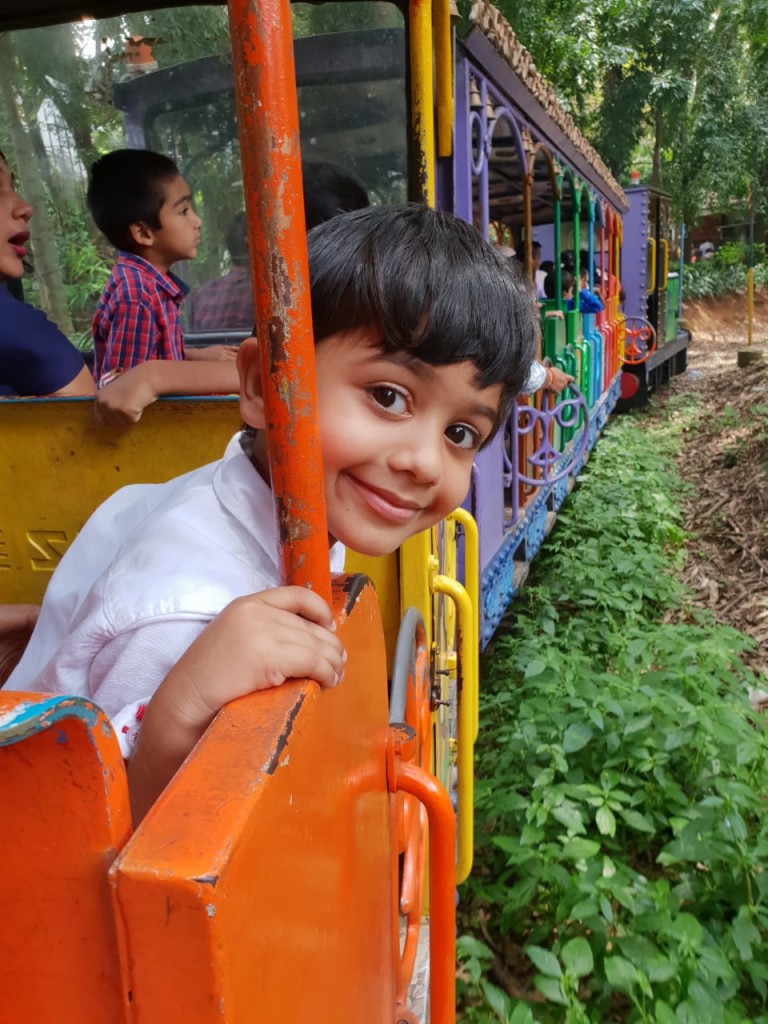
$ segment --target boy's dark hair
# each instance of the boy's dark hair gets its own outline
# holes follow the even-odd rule
[[[557,298],[556,291],[556,273],[553,268],[547,275],[544,281],[544,291],[546,298],[551,299]],[[565,294],[569,289],[573,287],[574,281],[573,274],[567,270],[561,270],[561,294]]]
[[[302,171],[304,190],[305,222],[307,232],[341,213],[367,208],[370,204],[369,197],[364,186],[352,173],[330,162],[302,162]]]
[[[373,207],[337,217],[310,231],[308,238],[313,324],[316,344],[335,332],[371,327],[381,331],[384,352],[408,351],[427,364],[439,366],[469,361],[476,365],[478,387],[503,384],[502,413],[523,387],[538,343],[539,327],[534,289],[521,264],[498,255],[468,223],[448,213],[435,211],[423,205]]]
[[[533,252],[537,251],[541,251],[542,246],[540,242],[533,239],[531,247]]]
[[[92,165],[87,195],[88,208],[97,226],[115,248],[133,251],[135,247],[129,231],[130,225],[141,222],[153,229],[160,228],[159,213],[165,198],[164,184],[179,175],[178,167],[169,157],[146,150],[123,149],[114,151],[102,157]]]
[[[247,220],[245,211],[239,211],[230,220],[226,233],[226,246],[234,266],[247,266],[249,259],[249,251],[247,241]]]
[[[307,231],[342,213],[367,208],[370,204],[367,192],[362,184],[353,174],[330,162],[302,162],[302,172],[304,192],[305,224]],[[247,221],[245,212],[241,211],[232,218],[227,229],[226,240],[227,247],[234,265],[247,265],[249,254],[247,242]]]

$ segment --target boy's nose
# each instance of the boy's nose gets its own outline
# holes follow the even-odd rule
[[[435,483],[440,479],[442,468],[443,438],[435,439],[426,431],[420,432],[414,431],[409,438],[396,446],[390,456],[390,465],[393,470],[411,474],[420,484],[430,485]]]

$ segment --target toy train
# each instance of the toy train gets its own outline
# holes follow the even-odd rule
[[[1,845],[0,1020],[250,1022],[278,1015],[293,1021],[453,1021],[454,889],[470,872],[472,856],[472,750],[477,730],[478,657],[522,583],[577,474],[617,402],[639,402],[658,381],[683,368],[688,336],[678,330],[663,196],[622,190],[565,113],[501,14],[483,0],[473,0],[469,35],[453,38],[447,2],[293,4],[295,72],[303,157],[340,163],[354,170],[376,202],[423,200],[468,219],[487,237],[513,246],[532,274],[534,240],[555,267],[555,296],[541,302],[542,355],[576,378],[564,397],[523,397],[494,442],[478,455],[465,507],[385,560],[350,559],[349,569],[372,577],[379,596],[358,576],[333,591],[349,656],[346,684],[329,695],[304,682],[227,707],[139,828],[130,833],[124,770],[104,716],[85,702],[0,693],[0,785],[6,825]],[[218,398],[158,402],[135,429],[118,437],[94,426],[87,400],[9,400],[0,405],[6,456],[0,499],[0,577],[5,602],[37,601],[64,550],[97,503],[126,483],[165,479],[218,457],[239,423],[234,400]],[[266,110],[262,154],[285,136],[286,80],[294,87],[287,4],[272,0],[231,0],[226,48],[202,35],[182,61],[147,61],[106,88],[110,144],[144,145],[174,154],[198,189],[203,220],[222,227],[248,194],[252,250],[294,244],[257,219],[253,197],[270,191],[250,143],[240,152],[236,124]],[[0,30],[24,30],[25,45],[34,47],[38,28],[80,17],[133,19],[116,0],[8,0],[0,13]],[[572,250],[577,277],[582,256],[605,309],[589,315],[568,307],[562,293],[561,253]],[[114,21],[78,27],[80,54],[114,34]],[[114,61],[90,57],[90,73],[102,83]],[[217,9],[180,4],[175,14],[215,17]],[[429,830],[429,904],[421,886]],[[212,246],[206,262],[220,266],[224,248]],[[458,840],[454,848],[454,817],[447,789],[457,805]],[[280,158],[297,165],[296,147]],[[420,923],[428,911],[430,943]]]

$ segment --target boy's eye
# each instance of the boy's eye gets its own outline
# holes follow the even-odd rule
[[[457,447],[464,449],[474,449],[479,448],[482,442],[480,436],[476,430],[464,424],[454,424],[445,429],[445,434],[449,441]]]
[[[407,401],[406,396],[396,389],[389,386],[382,385],[371,388],[370,394],[375,403],[388,411],[399,414],[407,412]]]

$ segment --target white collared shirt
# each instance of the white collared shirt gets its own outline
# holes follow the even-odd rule
[[[160,485],[134,485],[117,492],[95,512],[62,560],[49,585],[37,625],[24,656],[6,684],[6,689],[81,695],[93,700],[111,718],[125,757],[130,755],[143,711],[162,680],[209,621],[233,599],[279,585],[272,493],[241,449],[238,434],[229,443],[222,460]],[[331,571],[343,570],[344,548],[337,543],[330,551]]]

